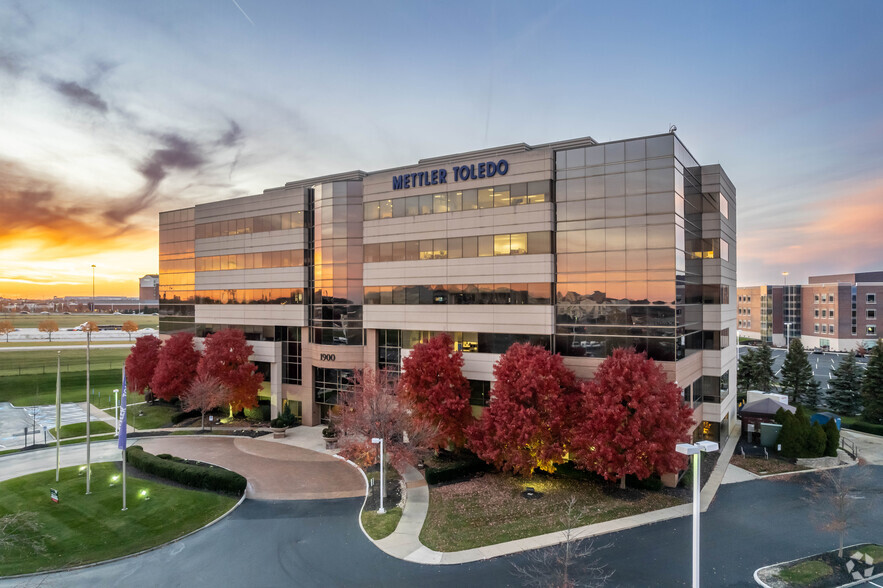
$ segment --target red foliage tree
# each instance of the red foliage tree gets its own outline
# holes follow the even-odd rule
[[[199,410],[201,414],[201,426],[204,431],[204,421],[205,413],[230,402],[230,392],[220,381],[216,376],[202,376],[198,375],[193,381],[188,389],[187,393],[181,397],[182,408],[184,411]]]
[[[427,447],[427,441],[437,436],[437,431],[427,429],[423,426],[416,426],[411,416],[395,393],[395,387],[387,370],[376,371],[367,367],[355,372],[353,385],[338,395],[338,405],[331,415],[331,423],[340,436],[341,455],[363,464],[375,463],[377,450],[371,443],[372,438],[384,438],[384,449],[391,463],[415,462],[420,452]]]
[[[462,352],[453,350],[453,340],[448,333],[440,333],[428,341],[415,346],[411,354],[403,359],[403,372],[398,385],[398,394],[412,410],[416,424],[430,430],[437,430],[437,435],[429,443],[434,447],[443,448],[451,444],[461,448],[465,443],[465,431],[472,421],[469,381],[462,374],[463,359]]]
[[[685,458],[676,452],[675,447],[678,442],[687,440],[687,433],[692,425],[692,410],[681,403],[681,391],[675,383],[668,382],[661,367],[643,353],[637,354],[634,349],[618,349],[600,365],[593,381],[584,383],[581,387],[582,394],[570,438],[570,454],[577,467],[595,472],[609,480],[619,479],[621,487],[625,487],[625,476],[631,474],[643,479],[654,473],[674,472],[685,467]]]
[[[225,329],[205,337],[205,349],[196,371],[202,379],[214,375],[230,392],[230,401],[231,411],[235,413],[246,408],[252,408],[258,405],[258,393],[261,389],[263,376],[249,359],[253,351],[253,347],[247,343],[243,331],[236,329]]]
[[[468,429],[469,446],[481,459],[504,471],[509,470],[522,475],[531,475],[535,468],[554,473],[556,463],[564,462],[567,451],[565,441],[573,409],[578,399],[578,390],[574,374],[564,366],[561,356],[552,354],[544,348],[527,344],[513,344],[494,366],[495,382],[490,403],[479,421]]]
[[[160,350],[162,346],[161,340],[152,334],[137,338],[129,356],[125,359],[125,367],[127,388],[143,395],[148,391],[158,363]]]
[[[182,396],[186,393],[196,375],[196,370],[201,355],[194,347],[192,333],[183,332],[172,335],[163,345],[159,352],[157,365],[150,383],[150,389],[159,399],[170,400]]]

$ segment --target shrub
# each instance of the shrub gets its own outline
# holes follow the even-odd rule
[[[177,458],[168,454],[162,454],[163,457],[153,455],[144,451],[140,446],[131,446],[126,451],[126,459],[134,467],[146,473],[188,486],[195,488],[238,495],[244,494],[247,484],[246,478],[234,472],[222,468],[184,463]]]
[[[335,428],[333,424],[330,424],[322,430],[322,434],[324,438],[333,438],[338,436],[338,432],[336,428]]]
[[[827,443],[827,436],[823,427],[817,422],[811,426],[809,436],[808,434],[805,453],[806,453],[805,457],[820,457],[825,455]]]
[[[170,420],[172,424],[178,424],[187,419],[192,418],[199,417],[201,413],[197,410],[191,411],[178,413],[172,416]]]
[[[879,435],[883,436],[883,425],[870,423],[862,421],[857,421],[849,424],[843,423],[843,427],[853,430],[870,434]]]
[[[278,428],[288,428],[294,426],[296,423],[296,417],[291,413],[290,406],[287,402],[281,414],[271,421],[271,427]]]
[[[252,408],[245,408],[243,412],[246,418],[250,421],[258,422],[261,421],[266,421],[270,420],[270,405],[261,404]]]
[[[837,428],[835,420],[832,417],[826,424],[824,428],[826,435],[826,440],[825,455],[831,457],[836,457],[839,444],[840,433]]]
[[[633,475],[626,475],[626,484],[628,487],[651,491],[660,491],[663,487],[663,482],[658,474],[652,474],[651,476],[641,479]]]
[[[437,484],[462,479],[481,472],[489,471],[491,466],[473,454],[466,454],[461,458],[442,462],[426,467],[425,476],[427,484]]]

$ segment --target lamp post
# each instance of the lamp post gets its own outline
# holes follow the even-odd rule
[[[789,274],[789,272],[785,271],[786,272],[782,272],[783,278],[783,286],[786,286],[787,284],[787,277]]]
[[[92,272],[92,287],[91,308],[91,312],[94,313],[95,309],[95,264],[91,264]]]
[[[86,495],[91,494],[91,462],[90,455],[91,451],[90,442],[91,401],[90,392],[90,352],[91,336],[92,326],[88,321],[81,326],[86,332],[87,337],[86,356],[86,366],[87,370],[86,377],[86,462]]]
[[[378,510],[378,514],[385,514],[385,510],[383,504],[385,486],[384,465],[384,451],[383,453],[384,442],[382,438],[375,438],[377,437],[371,439],[372,444],[380,444],[380,450],[380,506]]]
[[[694,444],[686,443],[679,443],[676,447],[677,452],[689,456],[691,460],[693,480],[693,510],[692,533],[692,588],[700,588],[700,509],[701,502],[700,493],[700,460],[702,452],[711,452],[719,450],[719,444],[711,441],[699,441]]]
[[[789,322],[785,322],[784,324],[785,330],[785,348],[788,349],[789,347],[789,337],[790,327],[793,323]]]

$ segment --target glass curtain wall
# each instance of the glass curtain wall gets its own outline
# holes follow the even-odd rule
[[[160,273],[159,328],[161,333],[168,334],[183,331],[194,332],[195,249],[194,208],[159,213],[159,269]]]
[[[687,339],[701,329],[701,299],[690,305],[685,302],[686,284],[701,284],[701,259],[687,267],[685,241],[700,238],[701,206],[697,165],[671,135],[661,136],[556,152],[556,220],[557,236],[556,351],[569,356],[604,357],[618,347],[634,347],[657,360],[674,361],[688,353]]]
[[[310,204],[312,225],[309,231],[313,254],[311,270],[313,288],[311,292],[310,327],[311,342],[326,345],[363,345],[362,310],[363,299],[362,278],[363,249],[362,244],[362,186],[360,181],[343,181],[319,185],[309,189],[308,200]]]

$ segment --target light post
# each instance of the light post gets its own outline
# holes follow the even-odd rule
[[[711,441],[699,441],[694,444],[686,443],[679,443],[676,447],[677,452],[689,456],[691,460],[693,481],[693,510],[692,533],[692,588],[700,588],[700,509],[701,504],[700,491],[700,460],[702,452],[713,452],[719,450],[719,444]]]
[[[785,330],[785,348],[788,349],[789,347],[789,337],[790,327],[793,323],[789,322],[785,322],[784,324]]]
[[[95,264],[91,264],[92,272],[92,287],[91,308],[91,312],[94,313],[95,309]]]
[[[785,271],[786,272],[782,272],[783,278],[783,286],[786,286],[787,284],[787,277],[789,274],[789,272]]]
[[[384,445],[383,438],[371,438],[372,444],[380,444],[380,450],[380,506],[378,510],[378,514],[385,514],[385,510],[383,504],[385,486],[384,467],[384,454],[383,449]]]

